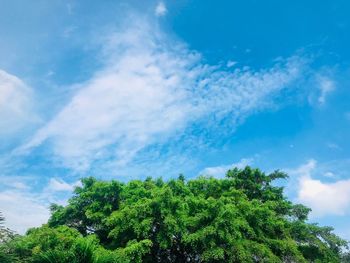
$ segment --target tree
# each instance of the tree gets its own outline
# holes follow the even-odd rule
[[[16,234],[12,231],[4,226],[5,218],[0,211],[0,262],[4,263],[8,263],[13,262],[13,256],[9,253],[8,248],[6,245],[8,242],[16,237]]]
[[[287,178],[287,174],[277,171],[267,175],[258,169],[247,167],[243,169],[233,169],[227,172],[227,176],[223,179],[203,176],[187,181],[182,175],[166,182],[160,179],[133,180],[127,183],[97,180],[91,177],[83,179],[81,187],[77,187],[73,196],[65,207],[56,205],[51,206],[52,215],[47,225],[31,230],[23,237],[14,240],[11,244],[11,253],[24,262],[92,262],[96,263],[125,262],[251,262],[341,262],[342,253],[347,243],[333,233],[333,229],[308,223],[307,219],[310,209],[300,204],[293,204],[284,196],[282,187],[275,186],[274,181]]]

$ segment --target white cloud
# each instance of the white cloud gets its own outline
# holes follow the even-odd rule
[[[5,225],[11,229],[23,234],[28,228],[33,227],[39,226],[47,221],[49,217],[49,212],[48,207],[39,202],[37,197],[32,195],[17,191],[13,190],[8,190],[0,192],[0,210],[3,214],[6,220]]]
[[[73,191],[75,187],[80,185],[80,181],[70,184],[59,178],[51,178],[48,185],[45,190],[49,192],[53,192],[68,191]]]
[[[323,105],[326,101],[326,99],[329,94],[330,93],[335,90],[336,86],[334,81],[330,78],[326,76],[318,75],[317,78],[318,85],[320,92],[320,94],[318,98],[318,102]]]
[[[322,175],[325,177],[331,178],[335,177],[335,174],[332,172],[329,171],[325,173]]]
[[[156,7],[155,10],[156,17],[157,16],[164,16],[167,12],[168,11],[164,2],[159,2]]]
[[[234,130],[236,124],[250,114],[271,104],[274,97],[282,90],[289,87],[302,73],[304,61],[297,56],[280,62],[271,68],[255,71],[249,69],[229,71],[222,70],[219,66],[204,64],[199,53],[187,49],[185,45],[168,37],[144,21],[139,21],[133,26],[129,26],[110,35],[103,48],[104,69],[97,71],[90,80],[78,85],[78,90],[69,103],[21,149],[27,151],[49,141],[54,154],[63,165],[78,171],[87,171],[95,161],[106,160],[122,165],[131,161],[140,150],[155,143],[160,143],[177,134],[181,134],[193,123],[215,127],[225,117],[229,126],[228,130]]]
[[[317,164],[317,161],[313,159],[310,159],[304,164],[295,169],[286,169],[287,173],[293,176],[301,177],[306,176],[311,176],[312,171],[316,168]]]
[[[343,215],[347,213],[350,206],[350,180],[340,180],[336,182],[332,183],[324,183],[319,180],[312,179],[311,177],[302,177],[300,180],[300,187],[298,195],[298,200],[308,206],[312,208],[312,215],[316,217],[327,215]]]
[[[24,177],[16,176],[9,176],[1,175],[1,180],[0,187],[7,187],[16,189],[21,190],[25,190],[30,188],[28,185],[30,177],[22,178]]]
[[[229,60],[226,65],[228,68],[235,66],[238,62],[230,60]]]
[[[82,182],[78,181],[70,184],[59,178],[51,178],[46,186],[41,191],[40,188],[35,188],[35,195],[33,189],[28,185],[37,186],[34,182],[41,180],[37,177],[29,176],[1,176],[0,201],[0,210],[4,215],[6,220],[5,225],[16,232],[23,234],[28,228],[40,226],[41,224],[46,223],[50,215],[49,206],[52,203],[63,205],[67,205],[67,199],[76,186],[80,186]],[[5,189],[1,189],[4,185]]]
[[[306,164],[301,166],[291,174],[299,176],[298,183],[297,201],[302,203],[312,209],[311,216],[314,217],[320,217],[328,215],[344,215],[349,212],[350,204],[350,180],[341,180],[328,183],[317,179],[313,179],[311,175],[316,168],[317,164],[315,160],[309,160]],[[334,173],[330,174],[329,173],[323,175],[334,178]]]
[[[228,165],[225,165],[213,167],[208,167],[202,170],[199,174],[202,175],[208,175],[216,177],[224,177],[226,173],[228,170],[236,167],[240,169],[241,169],[249,165],[252,165],[253,161],[253,159],[251,158],[244,158],[239,161],[239,162]]]
[[[33,108],[32,93],[31,89],[27,86],[18,78],[0,69],[0,136],[7,136],[12,135],[25,127],[25,126],[38,120],[34,113]]]

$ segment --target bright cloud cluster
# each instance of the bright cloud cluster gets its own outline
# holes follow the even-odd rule
[[[313,214],[314,216],[335,215],[345,215],[350,207],[350,180],[342,180],[332,183],[323,183],[322,181],[310,178],[311,177],[302,177],[300,180],[300,189],[298,195],[298,200],[308,206],[312,208]]]
[[[311,177],[311,173],[316,169],[318,163],[314,160],[310,160],[309,162],[295,170],[294,174],[298,174],[299,178],[298,193],[297,200],[312,209],[312,216],[317,217],[328,215],[344,215],[349,212],[350,204],[350,180],[340,180],[328,183],[322,181]]]

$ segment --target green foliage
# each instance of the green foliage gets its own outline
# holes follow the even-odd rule
[[[218,179],[202,176],[194,180],[186,181],[183,175],[167,182],[160,179],[155,180],[148,178],[144,181],[134,180],[125,184],[115,181],[100,181],[91,177],[83,179],[81,187],[77,187],[73,196],[66,207],[51,205],[52,215],[47,225],[29,231],[25,236],[16,238],[6,243],[7,253],[15,258],[12,262],[70,262],[74,263],[153,262],[285,262],[339,262],[347,257],[341,254],[347,243],[334,234],[332,228],[309,224],[306,217],[311,210],[299,204],[290,203],[283,194],[283,188],[273,185],[274,181],[287,178],[286,174],[278,171],[267,175],[259,170],[248,167],[244,169],[234,169],[227,172],[226,178]]]
[[[3,263],[9,263],[14,261],[14,256],[10,253],[9,252],[7,245],[8,241],[9,242],[16,237],[16,234],[12,231],[4,226],[5,219],[1,212],[0,213],[0,262]]]

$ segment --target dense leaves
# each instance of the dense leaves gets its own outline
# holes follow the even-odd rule
[[[333,233],[331,228],[307,223],[307,216],[311,210],[299,204],[293,204],[284,197],[282,188],[273,184],[276,179],[285,179],[287,175],[278,171],[267,175],[259,170],[248,168],[229,170],[225,179],[201,177],[187,182],[183,177],[165,182],[160,179],[155,180],[148,178],[144,181],[133,180],[125,184],[115,181],[100,181],[93,178],[82,179],[82,186],[76,188],[74,195],[69,201],[66,207],[51,205],[52,215],[47,225],[31,230],[23,237],[15,237],[2,246],[6,253],[12,257],[12,262],[94,262],[98,263],[119,262],[274,262],[341,262],[342,252],[347,243]]]

